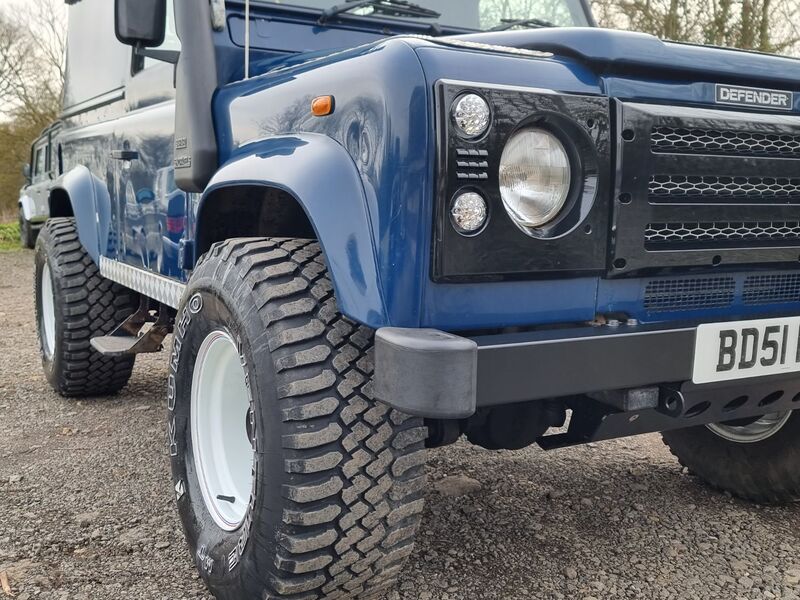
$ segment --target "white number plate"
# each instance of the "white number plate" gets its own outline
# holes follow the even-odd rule
[[[800,371],[800,317],[781,318],[699,325],[696,335],[693,374],[693,382],[698,384]]]

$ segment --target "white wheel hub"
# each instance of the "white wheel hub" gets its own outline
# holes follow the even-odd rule
[[[218,330],[210,333],[202,343],[198,352],[193,375],[191,393],[191,436],[195,469],[206,507],[217,525],[225,531],[233,531],[241,525],[246,516],[252,489],[254,452],[251,440],[252,430],[250,393],[246,381],[246,374],[241,362],[236,343],[228,333]]]
[[[708,428],[717,435],[729,441],[740,443],[754,443],[762,441],[776,434],[786,423],[791,415],[791,411],[785,411],[768,414],[751,423],[740,425],[720,423],[707,425]]]
[[[56,327],[55,310],[54,294],[50,269],[46,261],[42,267],[40,284],[41,304],[41,332],[43,349],[47,357],[52,357],[55,347],[56,341],[56,335],[55,331]]]

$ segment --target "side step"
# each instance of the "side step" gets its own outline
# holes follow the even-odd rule
[[[113,331],[110,335],[93,338],[89,341],[93,348],[101,354],[108,356],[120,356],[159,352],[163,347],[163,341],[172,329],[172,319],[166,307],[160,307],[156,318],[151,314],[147,300],[143,298],[141,308]],[[151,327],[144,329],[147,323],[152,323]]]

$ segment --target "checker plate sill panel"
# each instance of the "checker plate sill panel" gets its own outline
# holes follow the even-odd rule
[[[159,302],[175,309],[179,307],[186,285],[163,276],[104,257],[100,257],[100,271],[102,276]]]

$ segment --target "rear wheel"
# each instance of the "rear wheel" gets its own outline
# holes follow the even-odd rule
[[[170,452],[178,506],[187,538],[202,577],[217,598],[235,600],[271,598],[374,598],[391,585],[412,549],[423,506],[425,429],[421,419],[404,415],[372,400],[372,331],[347,320],[338,311],[320,249],[315,242],[303,240],[233,240],[213,246],[195,270],[176,319],[168,395]]]
[[[769,414],[753,419],[702,426],[681,430],[666,432],[662,435],[666,443],[684,466],[713,486],[745,499],[762,503],[786,503],[800,500],[800,413],[789,411]]]
[[[109,357],[99,354],[90,345],[91,338],[108,334],[136,310],[139,300],[137,294],[102,277],[97,267],[79,241],[74,218],[55,218],[46,222],[37,241],[35,259],[35,300],[38,334],[44,370],[50,384],[61,395],[75,397],[102,395],[116,392],[128,382],[134,363],[134,357]]]

